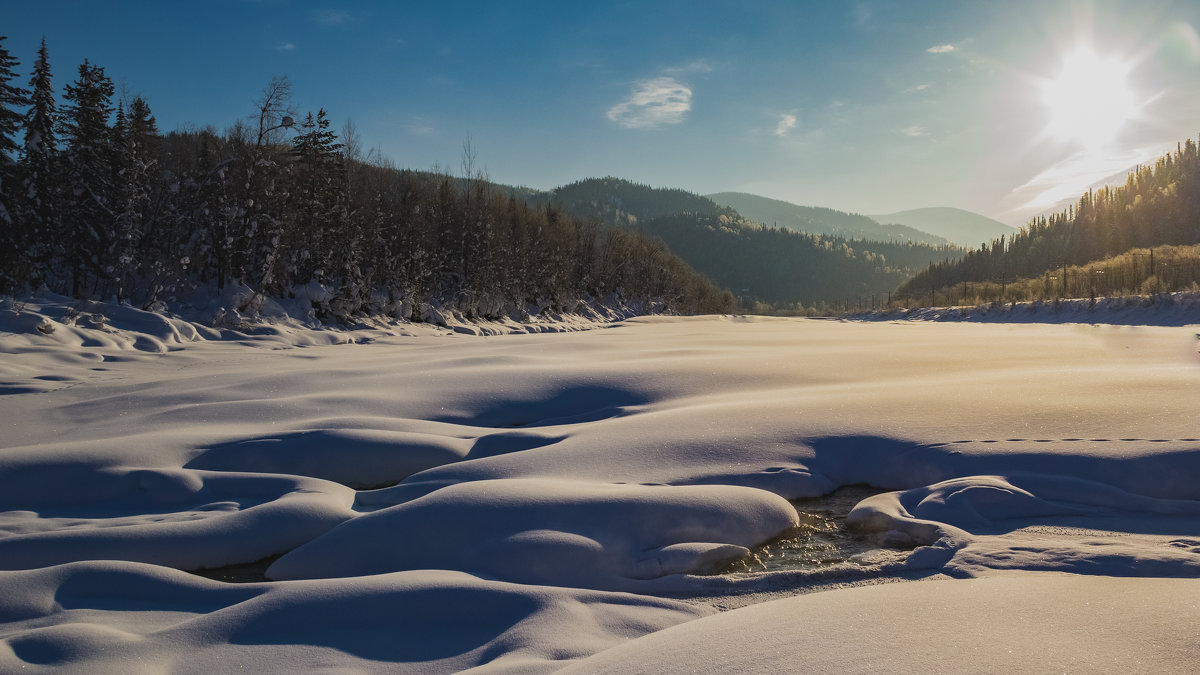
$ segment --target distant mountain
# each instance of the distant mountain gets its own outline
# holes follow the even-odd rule
[[[720,285],[729,288],[747,305],[759,300],[783,309],[801,303],[807,307],[862,303],[871,304],[873,295],[882,303],[886,295],[917,272],[935,261],[957,260],[964,251],[952,245],[936,246],[906,242],[873,242],[800,232],[719,216],[686,214],[663,216],[641,222],[638,227],[666,242],[667,246],[696,270]]]
[[[716,203],[734,209],[747,219],[769,226],[775,226],[795,231],[857,239],[876,241],[925,243],[937,246],[952,243],[948,239],[902,224],[883,224],[867,216],[852,214],[821,207],[801,206],[788,202],[740,192],[723,192],[706,196]]]
[[[904,225],[938,236],[965,247],[972,248],[1006,235],[1010,236],[1018,230],[998,221],[973,212],[951,207],[932,207],[903,211],[892,214],[869,216],[879,223]]]
[[[841,223],[838,228],[812,233],[774,225],[776,218],[762,224],[710,198],[679,189],[656,188],[613,177],[586,179],[545,192],[497,185],[492,187],[536,207],[552,205],[579,218],[638,229],[659,238],[696,271],[733,290],[748,307],[762,301],[784,309],[802,303],[808,307],[869,301],[873,295],[881,298],[931,263],[958,259],[965,251],[945,240],[899,226],[888,228],[866,217],[777,202],[788,207],[813,214],[811,221]],[[900,236],[879,236],[873,241],[863,236],[864,229],[872,232],[911,233]]]

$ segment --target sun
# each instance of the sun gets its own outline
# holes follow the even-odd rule
[[[1086,148],[1095,150],[1110,145],[1127,122],[1137,115],[1138,109],[1133,92],[1126,81],[1132,66],[1118,57],[1104,57],[1087,48],[1080,48],[1064,57],[1060,72],[1054,77],[1041,82],[1043,100],[1050,112],[1050,121],[1046,131],[1051,137],[1080,144]]]

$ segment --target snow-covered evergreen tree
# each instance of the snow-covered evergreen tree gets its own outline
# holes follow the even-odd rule
[[[347,205],[347,194],[344,164],[341,155],[342,144],[337,142],[337,135],[331,129],[326,110],[320,109],[315,118],[310,112],[301,126],[302,132],[293,140],[293,150],[296,160],[292,166],[294,188],[291,201],[295,215],[292,239],[289,243],[291,262],[287,270],[291,283],[305,283],[314,279],[324,283],[332,282],[334,256],[338,249],[349,244],[344,241]]]
[[[55,134],[58,113],[52,83],[52,77],[45,40],[43,38],[30,80],[30,106],[24,116],[25,137],[21,155],[21,161],[24,185],[21,218],[21,246],[25,257],[31,264],[29,282],[37,287],[46,281],[49,271],[50,259],[56,248],[56,235],[59,229],[57,215],[59,192],[56,177],[56,158],[57,146]]]
[[[63,162],[64,209],[63,214],[62,241],[66,242],[66,273],[70,275],[70,294],[81,298],[89,276],[94,284],[113,273],[105,263],[105,253],[111,248],[116,237],[113,227],[113,198],[111,129],[107,123],[113,112],[111,101],[114,87],[101,66],[92,65],[85,59],[79,68],[77,81],[66,86],[60,128],[65,147]]]
[[[128,115],[121,104],[119,108],[113,130],[113,169],[114,191],[113,210],[115,239],[111,243],[108,258],[114,261],[113,279],[118,300],[127,300],[137,282],[139,273],[149,262],[165,258],[171,254],[164,246],[170,238],[168,232],[155,232],[155,211],[153,202],[157,181],[153,169],[156,163],[156,149],[159,141],[156,124],[148,105],[140,96],[130,103]]]
[[[17,268],[22,260],[20,245],[19,226],[15,217],[19,210],[18,205],[20,179],[16,153],[18,148],[16,137],[21,124],[20,108],[28,104],[27,92],[11,83],[16,77],[14,69],[19,63],[2,44],[6,37],[0,36],[0,289],[14,287],[21,273]]]

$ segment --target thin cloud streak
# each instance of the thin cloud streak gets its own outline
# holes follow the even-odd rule
[[[933,54],[940,54],[949,53],[955,51],[956,47],[951,44],[945,44],[941,45],[936,45],[927,49],[926,52]]]
[[[1079,151],[1043,170],[1028,181],[1011,192],[1007,201],[1020,204],[1004,215],[1028,217],[1041,213],[1062,208],[1099,184],[1123,183],[1128,172],[1137,166],[1150,163],[1172,148],[1174,144],[1134,149],[1120,153],[1100,156],[1093,152]]]
[[[796,127],[797,123],[797,117],[792,114],[781,114],[778,124],[775,131],[776,135],[783,137],[788,135],[790,131]]]
[[[698,59],[682,66],[663,69],[665,70],[661,71],[668,74],[680,74],[696,72],[703,73],[711,73],[714,69],[713,65],[707,59]]]
[[[317,12],[316,17],[317,21],[322,24],[328,26],[340,26],[348,24],[352,19],[351,15],[347,12],[342,10],[325,10]]]
[[[609,119],[622,127],[634,129],[652,129],[668,124],[679,124],[683,122],[691,108],[692,91],[689,87],[670,77],[659,77],[639,81],[635,83],[627,99],[606,111]]]
[[[413,116],[404,126],[405,130],[409,133],[416,136],[431,136],[435,134],[436,130],[432,122],[429,118],[418,116]]]

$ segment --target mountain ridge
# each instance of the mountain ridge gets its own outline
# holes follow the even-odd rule
[[[912,209],[888,214],[867,216],[882,224],[900,224],[947,239],[961,246],[973,248],[997,238],[1015,233],[1017,229],[996,220],[971,211],[954,207],[941,206]]]
[[[742,192],[720,192],[705,196],[718,204],[735,210],[747,219],[767,225],[812,234],[885,242],[907,242],[928,244],[937,246],[952,243],[950,239],[923,231],[904,224],[881,223],[865,215],[843,212],[824,207],[798,205],[794,203]]]

